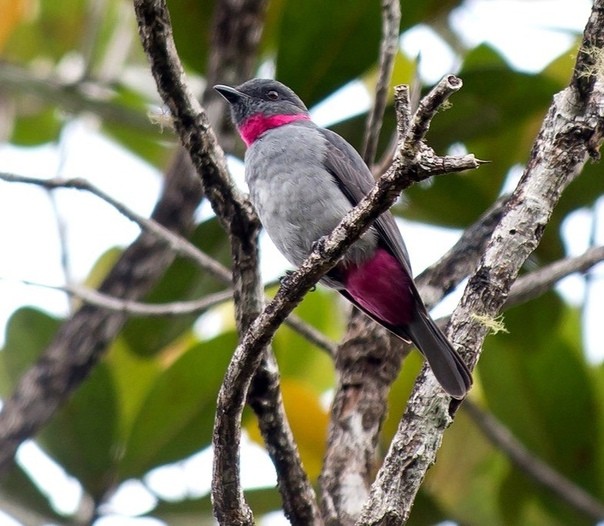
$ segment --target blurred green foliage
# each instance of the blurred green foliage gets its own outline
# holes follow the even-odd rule
[[[210,446],[214,406],[221,379],[236,343],[230,303],[209,310],[218,332],[207,338],[192,329],[200,315],[158,319],[131,319],[100,365],[35,441],[79,483],[99,507],[125,479],[140,478],[156,467],[181,460]],[[145,121],[147,108],[159,101],[130,79],[147,67],[136,38],[135,21],[126,2],[108,0],[102,13],[92,12],[89,3],[78,0],[65,9],[61,2],[9,2],[0,31],[0,87],[14,109],[6,123],[11,143],[29,145],[56,140],[68,115],[95,113],[104,131],[135,154],[160,167],[164,165],[175,141]],[[505,314],[507,332],[487,338],[472,399],[494,414],[534,453],[596,497],[604,500],[604,369],[587,362],[581,344],[581,314],[552,292],[529,304],[516,307]],[[495,50],[483,45],[462,52],[460,73],[465,86],[453,99],[451,108],[437,116],[429,133],[430,142],[440,154],[459,144],[490,163],[476,172],[442,177],[410,189],[396,212],[418,221],[455,228],[467,227],[496,199],[511,168],[524,163],[552,96],[566,85],[572,66],[571,49],[538,75],[515,71]],[[466,525],[582,525],[590,522],[533,483],[489,443],[462,409],[445,438],[439,457],[417,499],[409,525],[418,526],[450,519]],[[374,83],[380,34],[379,3],[368,0],[275,0],[270,3],[258,64],[273,63],[278,78],[292,87],[311,107],[355,79]],[[315,481],[323,456],[327,416],[321,397],[334,385],[332,359],[287,327],[281,328],[273,344],[280,365],[286,406],[308,471]],[[20,375],[44,349],[61,322],[32,307],[13,313],[0,357],[0,393],[6,397]],[[204,76],[211,34],[213,1],[169,0],[177,46],[191,76]],[[565,194],[532,261],[546,263],[564,255],[559,228],[571,212],[592,205],[604,191],[604,180],[591,165]],[[195,299],[223,288],[189,262],[178,259],[146,299],[151,302]],[[56,513],[45,495],[17,465],[11,477],[0,484],[0,496],[55,524],[68,524],[73,519]],[[307,296],[296,313],[336,341],[345,326],[339,298],[321,289]],[[208,495],[195,499],[159,503],[149,514],[172,525],[213,524]],[[422,23],[441,31],[451,10],[461,4],[460,0],[404,2],[403,31]],[[413,353],[392,390],[390,415],[384,426],[384,448],[395,429],[421,360]],[[216,220],[200,222],[191,240],[215,258],[228,265],[229,245]],[[281,507],[275,488],[249,490],[247,497],[257,514],[263,514]],[[361,146],[365,113],[333,127],[357,147]],[[117,67],[107,73],[106,55],[127,32],[133,40]],[[399,54],[393,83],[411,82],[415,73],[414,58]],[[76,55],[87,61],[80,79],[62,81],[59,70]],[[88,281],[97,284],[116,256],[114,250],[99,260]],[[382,155],[394,129],[393,110],[388,108],[378,155]],[[250,414],[245,423],[251,437],[260,441]],[[84,89],[89,84],[102,87],[94,96]]]

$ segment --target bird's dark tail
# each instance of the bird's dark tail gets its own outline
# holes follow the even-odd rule
[[[417,298],[418,304],[410,323],[400,326],[394,326],[385,322],[362,306],[345,290],[339,290],[339,292],[372,319],[408,343],[411,341],[426,358],[436,378],[445,391],[451,396],[457,399],[463,399],[472,385],[472,376],[467,366],[426,311],[421,300]]]
[[[418,309],[412,322],[404,327],[394,329],[395,333],[406,339],[410,339],[426,358],[437,380],[448,394],[457,399],[464,398],[472,384],[472,378],[469,369],[444,335],[427,313],[422,309]]]

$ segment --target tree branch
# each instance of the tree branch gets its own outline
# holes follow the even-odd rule
[[[553,285],[565,277],[576,272],[584,273],[598,263],[604,260],[604,246],[590,248],[582,255],[557,261],[545,266],[542,268],[519,277],[510,290],[509,295],[505,303],[504,308],[523,303],[540,296],[551,289]]]
[[[149,59],[161,97],[169,108],[182,143],[189,153],[201,179],[208,198],[217,216],[229,235],[234,263],[233,274],[237,323],[240,331],[245,330],[262,307],[263,296],[258,268],[257,245],[258,221],[248,201],[236,192],[227,174],[222,153],[218,147],[207,117],[190,93],[184,80],[184,73],[175,49],[168,12],[164,1],[134,0],[142,44]],[[268,340],[263,345],[254,361],[248,364],[248,380],[244,385],[235,383],[231,374],[236,357],[232,360],[218,396],[217,415],[214,432],[214,469],[212,493],[215,514],[221,524],[253,524],[252,513],[244,498],[239,477],[240,409],[244,405],[251,379],[264,357],[268,359]],[[302,468],[293,441],[286,444],[275,444],[297,470],[298,478],[294,481],[278,473],[286,514],[300,523],[310,524],[320,520],[312,489]],[[274,388],[264,392],[271,397],[279,411],[280,426],[287,426],[283,410]],[[232,398],[237,409],[232,413]],[[223,418],[231,412],[233,418]],[[265,373],[272,373],[266,366]]]
[[[500,451],[504,453],[513,464],[539,484],[552,492],[559,499],[565,502],[596,522],[604,519],[604,504],[596,499],[584,490],[562,475],[525,448],[523,444],[500,422],[492,415],[483,410],[469,399],[464,404],[464,409],[483,433]]]
[[[369,167],[373,164],[375,157],[390,85],[394,63],[398,48],[401,13],[399,0],[382,0],[382,37],[380,49],[379,69],[375,95],[374,105],[367,118],[365,134],[365,144],[363,150],[363,159]]]
[[[585,90],[576,89],[573,84],[556,95],[534,145],[525,171],[506,208],[505,214],[495,229],[478,269],[470,279],[461,302],[453,314],[448,334],[469,363],[475,364],[488,329],[477,320],[481,317],[493,318],[498,315],[522,264],[538,244],[544,229],[561,194],[571,181],[578,176],[584,164],[601,144],[604,101],[604,85],[597,75]],[[358,523],[364,525],[403,524],[407,519],[415,496],[429,466],[433,463],[445,429],[449,425],[457,407],[437,386],[432,376],[426,374],[425,367],[417,382],[405,413],[371,492],[371,496]],[[596,0],[585,33],[594,35],[588,41],[602,43],[604,32],[604,0]],[[583,71],[584,66],[580,54],[575,70]]]

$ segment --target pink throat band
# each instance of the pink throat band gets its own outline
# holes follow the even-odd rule
[[[250,117],[241,124],[238,128],[241,137],[248,147],[261,135],[267,131],[274,128],[297,121],[310,121],[309,114],[285,114],[268,116],[258,113]]]

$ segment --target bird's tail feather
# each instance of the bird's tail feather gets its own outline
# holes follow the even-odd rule
[[[428,362],[437,380],[448,394],[457,399],[462,399],[467,393],[472,384],[472,378],[469,369],[444,335],[427,313],[418,310],[413,321],[402,329],[400,336],[409,338],[422,353]]]

